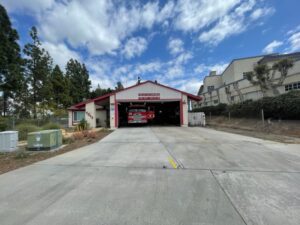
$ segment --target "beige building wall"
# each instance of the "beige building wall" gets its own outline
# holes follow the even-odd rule
[[[209,91],[208,90],[208,86],[214,86],[214,88],[217,88],[223,85],[222,77],[219,75],[212,75],[214,76],[209,76],[205,77],[203,84],[204,89],[202,90],[205,92]]]
[[[98,122],[97,126],[106,127],[106,121],[107,115],[106,110],[102,110],[104,109],[100,110],[96,110],[96,119],[100,120],[99,121],[99,124]]]
[[[183,107],[182,105],[183,115],[183,122],[182,126],[184,126],[184,127],[188,126],[188,99],[187,95],[182,95],[182,99]]]
[[[96,106],[94,102],[89,102],[91,103],[87,103],[85,107],[85,119],[89,125],[89,127],[94,128],[96,127]]]
[[[72,124],[73,114],[72,116],[73,113],[70,109],[68,112],[68,127],[72,127],[74,125]]]
[[[113,96],[110,96],[110,127],[111,129],[115,129],[116,128],[115,123],[115,106],[116,108],[115,101],[115,95],[111,95]]]
[[[255,64],[262,57],[257,57],[253,58],[235,61],[222,73],[222,78],[226,85],[219,88],[209,93],[205,90],[202,95],[203,99],[200,103],[205,106],[209,106],[216,105],[220,103],[231,104],[240,102],[242,100],[255,100],[259,99],[263,97],[263,93],[258,85],[254,86],[248,80],[243,78],[243,73],[246,72],[252,71]],[[289,69],[289,73],[284,82],[282,86],[277,88],[280,94],[286,93],[285,85],[300,82],[300,61],[295,61],[293,68]],[[266,96],[272,96],[274,95],[272,90],[266,91]],[[276,72],[274,77],[277,79],[280,77],[280,73]],[[273,62],[269,62],[268,65],[270,68],[275,63]],[[237,86],[238,92],[234,86],[234,82]],[[230,93],[226,93],[226,87],[229,92]]]

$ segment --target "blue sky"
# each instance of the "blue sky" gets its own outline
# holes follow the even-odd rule
[[[63,68],[69,58],[75,58],[86,64],[89,70],[93,86],[114,87],[117,81],[121,81],[125,87],[134,84],[139,76],[144,80],[157,80],[161,83],[192,93],[196,93],[205,75],[211,70],[222,72],[232,59],[237,58],[272,53],[284,53],[300,51],[300,0],[292,0],[184,0],[154,1],[62,0],[0,0],[8,11],[14,26],[20,34],[20,44],[23,45],[30,40],[28,33],[31,26],[37,26],[44,48],[48,50],[56,63]]]

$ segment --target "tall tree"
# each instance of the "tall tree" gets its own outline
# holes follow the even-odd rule
[[[266,96],[268,90],[272,90],[274,96],[276,96],[280,94],[278,90],[278,87],[282,86],[284,81],[288,75],[288,71],[292,68],[294,64],[292,59],[290,58],[283,58],[277,62],[272,65],[272,67],[270,67],[266,64],[259,64],[254,67],[254,71],[248,72],[247,71],[246,76],[250,83],[254,85],[259,85],[260,88],[263,94],[263,96]],[[278,76],[276,76],[276,72],[280,72]]]
[[[124,88],[123,84],[122,84],[120,80],[119,82],[118,80],[117,85],[115,88],[116,91],[123,90]]]
[[[68,81],[66,78],[58,65],[56,65],[53,70],[51,74],[52,92],[53,97],[53,101],[55,105],[55,108],[63,108],[67,107],[70,103],[69,88]]]
[[[70,59],[67,64],[66,67],[66,76],[68,80],[69,78],[70,92],[70,96],[72,100],[72,104],[77,103],[89,98],[90,96],[90,90],[91,82],[89,79],[89,75],[88,70],[87,70],[85,65],[80,63],[76,60],[72,59]]]
[[[27,56],[25,60],[26,70],[25,72],[28,84],[29,84],[30,102],[32,105],[34,118],[37,118],[37,105],[43,109],[43,116],[45,107],[51,100],[52,97],[51,92],[51,86],[50,77],[52,66],[52,60],[48,52],[43,48],[42,49],[41,43],[38,37],[37,30],[34,26],[31,30],[30,35],[32,39],[32,43],[26,44],[24,48],[24,54]]]
[[[91,98],[95,98],[112,92],[114,91],[110,88],[105,89],[101,88],[99,84],[98,84],[96,89],[92,91],[91,90],[90,96]]]
[[[23,77],[22,74],[22,61],[20,53],[20,47],[17,41],[18,41],[19,37],[17,32],[14,28],[13,30],[10,20],[4,7],[0,4],[0,87],[3,92],[3,115],[5,116],[7,112],[8,107],[7,102],[8,104],[8,98],[14,98],[20,89],[22,82]]]

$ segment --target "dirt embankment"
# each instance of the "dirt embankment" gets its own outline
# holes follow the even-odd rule
[[[264,125],[262,121],[263,120],[255,119],[230,118],[226,117],[211,117],[211,119],[206,117],[207,126],[215,129],[254,137],[286,143],[300,143],[300,121],[296,120],[295,121],[271,120],[265,120]]]

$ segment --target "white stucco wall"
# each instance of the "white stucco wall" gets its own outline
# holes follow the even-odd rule
[[[110,127],[111,129],[115,129],[116,128],[115,125],[115,95],[111,95],[109,99],[110,99],[110,105],[109,103],[110,111]]]
[[[106,127],[106,110],[96,110],[96,121],[98,118],[99,122],[97,125],[97,126]]]
[[[69,110],[68,113],[68,126],[71,127],[73,126],[72,121],[72,111]]]
[[[223,85],[223,81],[221,76],[220,75],[216,75],[214,76],[206,76],[203,83],[204,87],[203,88],[203,92],[207,92],[208,90],[207,86],[214,86],[215,89]]]
[[[91,103],[87,103],[85,107],[85,119],[89,125],[90,128],[95,128],[96,126],[96,107],[94,102],[89,102]]]
[[[137,86],[133,88],[116,93],[116,97],[117,101],[132,100],[138,100],[139,98],[139,94],[144,93],[157,93],[161,94],[159,96],[160,99],[175,99],[179,100],[181,97],[181,93],[177,91],[171,90],[172,89],[162,87],[158,85],[156,85],[152,83],[146,83],[139,86]]]
[[[188,99],[186,95],[182,95],[182,99],[183,107],[182,106],[183,114],[183,122],[182,126],[188,126]]]

